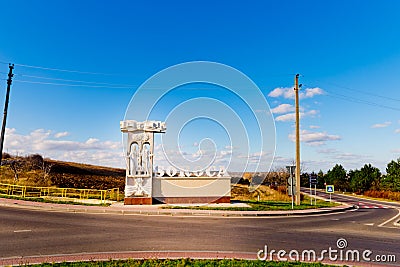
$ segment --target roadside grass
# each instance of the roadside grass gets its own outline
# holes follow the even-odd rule
[[[139,260],[134,260],[131,259],[127,260],[121,260],[99,261],[77,262],[50,263],[46,263],[35,265],[30,265],[28,266],[43,267],[48,267],[52,266],[57,267],[73,267],[77,266],[90,267],[128,267],[159,267],[163,266],[170,267],[184,267],[188,266],[201,267],[226,267],[224,266],[233,267],[283,267],[332,267],[335,265],[326,265],[319,263],[286,262],[263,261],[249,260],[225,259],[218,260],[188,259],[177,259],[173,260],[167,259],[163,260],[159,259]]]
[[[291,197],[286,194],[284,194],[265,185],[261,185],[254,189],[246,185],[237,184],[232,186],[231,195],[231,199],[237,201],[235,200],[242,201],[254,200],[267,201],[291,201]]]
[[[228,207],[221,205],[215,204],[211,206],[206,205],[186,206],[169,205],[161,207],[164,209],[189,209],[212,210],[248,211],[280,211],[292,210],[291,197],[276,190],[269,188],[268,186],[262,185],[254,190],[248,190],[252,189],[245,185],[233,185],[231,193],[232,194],[231,201],[233,203],[241,203],[248,204],[248,207],[239,206],[235,207],[234,206]],[[303,200],[299,206],[294,205],[293,210],[298,210],[322,208],[338,206],[340,204],[333,202],[329,202],[318,199],[316,205],[311,205],[310,197],[306,195],[302,195]]]
[[[214,206],[209,206],[205,205],[203,206],[199,205],[193,206],[163,206],[162,209],[187,209],[210,210],[219,210],[242,211],[283,211],[292,210],[292,206],[291,202],[275,201],[261,201],[249,200],[247,201],[237,201],[237,203],[244,203],[249,205],[251,207],[228,207],[220,206],[222,207]],[[334,207],[340,205],[340,204],[333,202],[328,202],[321,200],[317,200],[317,205],[310,205],[310,202],[306,199],[300,203],[302,204],[297,206],[295,205],[293,206],[293,210],[297,210],[314,209],[321,208]]]
[[[86,206],[110,206],[110,204],[108,203],[98,203],[100,204],[90,203],[78,202],[74,201],[62,200],[51,199],[36,197],[25,197],[13,196],[2,194],[0,194],[0,198],[12,199],[29,201],[36,202],[46,203],[61,204],[79,205]]]

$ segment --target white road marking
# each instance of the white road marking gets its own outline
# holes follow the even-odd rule
[[[15,230],[14,233],[21,233],[26,232],[30,232],[33,230],[26,229],[24,230]]]
[[[398,218],[399,216],[400,218],[400,209],[396,209],[398,210],[398,214],[382,223],[378,225],[378,227],[382,227],[386,224]]]
[[[363,225],[369,226],[373,226],[375,224],[373,223],[366,223]]]

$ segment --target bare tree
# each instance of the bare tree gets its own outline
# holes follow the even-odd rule
[[[5,163],[8,165],[9,165],[11,170],[13,171],[14,175],[14,182],[17,182],[19,179],[19,175],[23,168],[23,165],[20,160],[16,159],[12,160],[10,160]]]
[[[306,164],[302,161],[300,161],[300,174],[306,172],[307,172]],[[296,162],[295,159],[291,159],[293,160],[291,162],[292,166],[296,166]]]
[[[44,182],[48,183],[48,178],[53,166],[54,166],[54,163],[51,162],[47,160],[43,160],[42,162],[41,169],[43,173],[43,178]]]
[[[286,185],[288,176],[290,175],[287,172],[286,168],[281,167],[277,167],[273,169],[270,169],[272,170],[268,173],[267,174],[265,180],[264,180],[266,184],[277,186],[280,185]]]
[[[39,154],[33,154],[26,157],[27,165],[32,169],[42,169],[42,166],[44,161],[43,157]]]

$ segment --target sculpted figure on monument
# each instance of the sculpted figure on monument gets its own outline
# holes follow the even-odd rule
[[[138,148],[137,144],[133,144],[131,149],[130,158],[130,175],[137,175],[138,168],[139,154]]]
[[[150,172],[150,161],[151,163],[150,156],[150,152],[147,146],[145,145],[144,145],[142,153],[142,166],[144,174],[144,175],[148,176]]]

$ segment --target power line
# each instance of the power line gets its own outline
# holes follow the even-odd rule
[[[333,97],[347,101],[355,103],[363,104],[367,105],[372,106],[398,111],[400,111],[400,109],[398,108],[393,107],[373,102],[355,98],[340,94],[328,92],[327,90],[328,94],[328,96]]]
[[[395,98],[387,96],[380,95],[375,93],[366,92],[358,89],[351,88],[347,86],[340,85],[336,83],[328,82],[321,82],[324,83],[329,84],[336,87],[341,88],[346,90],[355,92],[363,94],[372,96],[377,97],[384,99],[389,100],[400,102],[400,99]],[[316,80],[314,81],[320,83],[321,83],[320,81]]]
[[[336,98],[350,102],[372,106],[388,109],[398,111],[400,111],[400,109],[398,108],[370,101],[358,98],[337,93],[336,92],[332,92],[324,87],[324,91],[328,93],[327,96],[328,96]],[[399,99],[384,96],[355,89],[349,88],[351,87],[341,86],[333,83],[325,82],[327,83],[340,88],[346,89],[350,91],[358,92],[363,94],[382,98],[383,99],[395,101],[400,101]],[[306,84],[307,86],[311,87],[315,87],[314,85]]]
[[[73,82],[91,84],[103,85],[118,86],[133,87],[133,85],[125,84],[116,84],[100,82],[87,81],[81,80],[67,79],[57,78],[53,78],[40,76],[21,74],[15,74],[15,76],[18,76],[32,78],[50,80],[60,81]]]
[[[118,76],[122,74],[103,73],[101,72],[93,72],[77,70],[66,69],[58,68],[53,68],[49,67],[39,66],[24,64],[14,63],[15,66],[19,66],[21,67],[37,69],[62,72],[72,73],[85,74],[97,75],[114,76]],[[1,64],[6,64],[8,65],[9,63],[2,61],[0,61]]]
[[[345,86],[337,85],[339,84],[330,83],[334,86],[345,89],[351,91],[352,91],[360,93],[367,95],[368,95],[385,99],[395,101],[400,102],[400,99],[398,99],[386,96],[380,95],[374,93],[366,92],[359,90],[351,88]]]
[[[47,82],[33,81],[29,81],[16,79],[13,81],[17,82],[26,83],[36,84],[51,85],[64,86],[81,87],[100,88],[117,88],[128,89],[133,87],[131,86],[115,86],[99,85],[95,85],[77,84],[71,84],[57,83]]]
[[[73,73],[86,74],[99,75],[103,75],[112,76],[117,74],[104,73],[96,72],[92,72],[73,70],[63,69],[57,68],[53,68],[47,67],[37,66],[22,64],[17,64],[16,62],[15,66],[38,69],[54,71],[63,72]]]
[[[110,86],[106,85],[97,85],[77,84],[57,83],[50,82],[34,81],[33,81],[15,79],[12,81],[17,82],[25,83],[38,84],[49,85],[64,86],[79,87],[100,88],[112,88],[127,89],[136,88],[140,86],[129,85],[131,86],[125,85],[127,86],[117,86],[119,85],[114,86],[111,84]],[[185,90],[204,90],[202,91],[210,90],[214,91],[216,89],[212,88],[194,88],[196,87],[190,88],[186,88],[186,87],[182,89]],[[159,88],[153,87],[151,88],[146,88],[146,90],[163,90],[166,89],[161,87]]]

